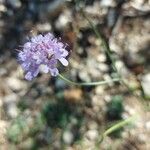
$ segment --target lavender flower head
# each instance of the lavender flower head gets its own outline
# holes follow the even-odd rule
[[[59,72],[57,68],[57,62],[59,61],[65,66],[69,65],[68,64],[68,60],[67,62],[66,57],[68,55],[68,51],[65,48],[66,46],[52,35],[51,33],[47,33],[46,35],[39,35],[32,37],[30,41],[24,44],[23,49],[23,50],[19,52],[18,56],[22,67],[25,71],[26,72],[25,77],[27,80],[31,80],[37,76],[40,70],[45,73],[46,73],[50,72],[52,76],[56,76],[60,73]]]

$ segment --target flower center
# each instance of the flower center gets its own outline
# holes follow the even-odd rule
[[[50,60],[54,55],[55,54],[49,53],[47,55],[47,59]]]

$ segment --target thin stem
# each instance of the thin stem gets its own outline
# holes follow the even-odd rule
[[[132,122],[137,118],[137,115],[130,117],[129,118],[118,123],[114,125],[105,131],[102,136],[100,141],[98,142],[99,144],[102,143],[102,142],[104,138],[112,133],[117,130]]]
[[[80,83],[72,81],[64,77],[63,75],[59,74],[58,77],[70,84],[72,85],[83,86],[90,86],[103,85],[108,84],[113,82],[117,82],[120,81],[120,78],[115,78],[111,80],[107,80],[95,82],[90,82]]]
[[[107,46],[107,43],[101,35],[94,24],[93,23],[88,17],[85,13],[83,9],[84,8],[81,8],[81,12],[82,14],[88,22],[95,33],[95,34],[100,41],[102,42],[102,47],[103,45],[104,49],[112,63],[112,66],[118,77],[119,78],[120,78],[122,85],[123,85],[128,89],[130,93],[134,95],[134,96],[139,98],[143,100],[144,103],[144,99],[131,91],[129,85],[128,87],[128,83],[125,82],[127,81],[125,81],[116,67],[115,63],[115,59],[112,57],[111,53],[112,53],[110,48],[111,47]]]
[[[136,120],[134,119],[138,116],[131,116],[133,117],[129,117],[129,118],[118,123],[106,130],[103,135],[104,137],[107,136],[113,132],[121,128],[130,123],[134,120]]]
[[[88,22],[95,33],[95,34],[100,41],[102,42],[102,46],[103,46],[105,51],[110,59],[112,63],[112,66],[114,70],[117,74],[120,78],[121,76],[119,74],[115,65],[115,61],[111,54],[112,53],[109,47],[107,47],[107,43],[106,42],[98,31],[97,29],[91,21],[84,12],[82,8],[81,7],[81,12],[82,14]]]

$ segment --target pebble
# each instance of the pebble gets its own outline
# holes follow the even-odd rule
[[[100,3],[101,6],[104,7],[111,7],[115,5],[114,0],[101,0]]]
[[[109,68],[107,64],[103,63],[98,63],[98,67],[101,72],[108,72]]]
[[[12,77],[10,77],[6,79],[6,83],[12,90],[19,91],[25,87],[25,84],[21,81],[19,79]]]
[[[115,65],[117,69],[120,73],[122,76],[128,76],[129,74],[129,72],[122,61],[118,60],[115,62]]]
[[[21,3],[20,0],[8,0],[8,2],[13,8],[17,8],[21,7]]]
[[[95,138],[98,138],[98,131],[93,129],[94,130],[88,130],[86,134],[86,135],[88,139],[93,141],[97,139]]]
[[[17,95],[13,94],[11,94],[9,95],[4,97],[4,104],[6,111],[6,112],[8,116],[8,117],[12,118],[16,118],[18,116],[18,112],[17,105],[16,103],[18,99]]]
[[[72,21],[71,16],[71,15],[70,11],[63,11],[65,12],[61,14],[57,20],[55,24],[56,28],[58,29],[62,29],[68,25],[68,23]]]
[[[104,94],[104,87],[100,85],[98,86],[96,86],[95,91],[96,96],[97,95],[101,95]]]
[[[114,26],[116,21],[117,15],[117,13],[115,9],[114,8],[110,8],[108,12],[107,19],[107,24],[109,28],[110,26],[110,28]]]
[[[18,115],[18,110],[16,104],[12,103],[11,105],[11,103],[7,105],[7,113],[10,118],[16,118]]]
[[[91,80],[90,75],[88,74],[89,73],[84,70],[80,70],[78,76],[79,74],[79,78],[83,81],[86,82],[90,82]]]
[[[67,85],[67,84],[64,80],[60,79],[57,79],[55,83],[55,87],[57,91],[61,91],[65,89],[66,89]]]
[[[97,56],[97,61],[100,62],[105,62],[106,60],[106,55],[105,54],[101,54]]]
[[[145,126],[147,130],[149,130],[150,132],[150,121],[149,121],[147,122],[146,122]]]
[[[98,124],[94,121],[90,121],[89,119],[88,125],[88,129],[93,130],[98,129]]]
[[[127,112],[131,115],[134,115],[136,113],[134,108],[127,105],[123,108],[127,111],[125,112]]]
[[[144,93],[146,97],[150,97],[150,73],[148,74],[146,74],[142,76],[142,79],[141,83]]]
[[[32,149],[32,148],[34,144],[34,139],[33,138],[29,138],[23,141],[23,142],[18,145],[18,149]]]
[[[139,134],[138,137],[139,142],[142,144],[143,143],[144,144],[145,143],[147,139],[146,135],[142,134]]]
[[[74,138],[73,133],[70,131],[68,130],[64,132],[62,138],[64,142],[64,143],[69,145],[73,142]]]
[[[0,76],[6,75],[8,71],[4,68],[0,68]]]
[[[1,96],[0,99],[0,107],[2,107],[3,103]]]
[[[37,24],[37,29],[41,32],[47,32],[51,31],[52,28],[50,23],[46,22],[46,23]]]
[[[8,124],[6,121],[2,120],[0,120],[0,144],[1,146],[6,143],[6,136],[5,138],[6,135]]]
[[[38,136],[38,141],[39,141],[44,144],[49,144],[49,143],[51,140],[52,132],[50,128],[47,128],[41,132]]]

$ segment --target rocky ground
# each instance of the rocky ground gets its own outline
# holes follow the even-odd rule
[[[0,149],[5,150],[26,150],[30,149],[51,150],[60,150],[64,149],[69,150],[100,150],[150,150],[150,145],[149,141],[150,135],[150,115],[149,111],[150,85],[149,61],[150,55],[149,47],[150,39],[150,30],[149,26],[150,22],[149,18],[150,14],[150,0],[130,0],[126,1],[122,0],[66,0],[54,0],[50,1],[46,0],[0,0],[0,98]],[[68,43],[69,59],[69,67],[60,69],[64,76],[78,82],[85,82],[106,80],[110,80],[117,75],[112,67],[112,62],[106,54],[102,45],[102,41],[95,34],[93,29],[84,15],[81,10],[83,10],[86,15],[96,28],[112,51],[112,56],[115,60],[116,67],[127,84],[129,88],[119,83],[111,83],[107,85],[90,87],[83,87],[71,86],[60,79],[51,77],[50,74],[40,74],[36,79],[31,82],[25,80],[23,72],[17,60],[17,54],[21,47],[30,37],[39,33],[43,33],[51,32],[57,37],[62,37],[62,41]],[[102,133],[111,126],[123,119],[124,119],[137,114],[137,119],[132,123],[106,137],[101,144],[99,143]]]

